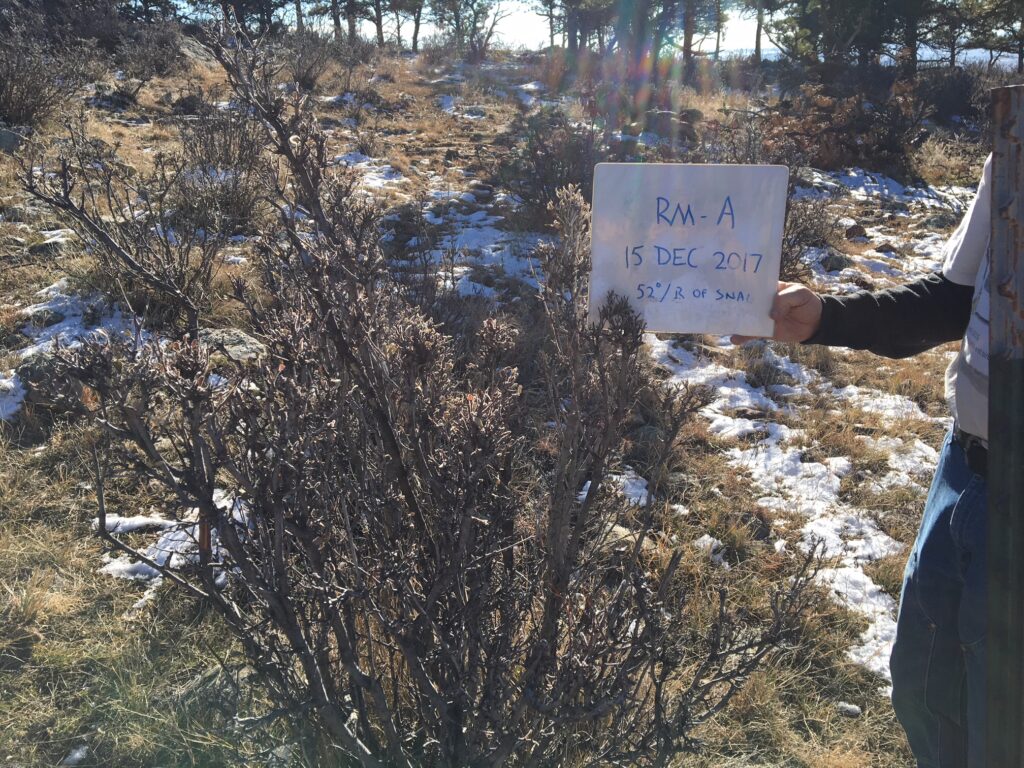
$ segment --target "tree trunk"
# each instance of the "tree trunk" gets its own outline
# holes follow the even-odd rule
[[[758,65],[762,64],[762,39],[764,24],[764,5],[763,0],[757,0],[756,11],[756,26],[754,52],[754,63]]]
[[[915,16],[908,16],[905,22],[904,36],[905,60],[905,72],[908,77],[916,76],[918,63],[919,37],[919,17]]]
[[[374,23],[376,30],[377,43],[379,47],[385,46],[384,29],[384,19],[383,0],[374,0],[373,5],[374,19]]]
[[[414,54],[418,52],[418,41],[423,7],[422,3],[416,6],[413,16],[412,50]]]
[[[720,58],[722,33],[723,31],[722,4],[721,0],[716,0],[715,9],[716,16],[715,20],[716,36],[716,41],[714,59],[717,62]]]
[[[579,15],[578,8],[572,5],[565,5],[565,24],[567,39],[567,48],[570,53],[577,53],[579,49],[579,42],[578,38],[579,28]]]
[[[548,19],[549,23],[549,30],[550,48],[553,50],[555,46],[555,20],[554,9],[553,7],[549,9]]]
[[[696,0],[684,0],[683,23],[683,55],[684,69],[683,76],[684,82],[691,83],[694,79],[696,69],[694,60],[693,43],[696,30]]]
[[[342,33],[340,9],[338,0],[331,0],[330,7],[330,13],[333,25],[335,41],[340,41],[342,37]]]
[[[305,29],[302,4],[302,0],[295,0],[294,7],[295,5],[296,28],[296,32],[303,33]]]
[[[346,0],[345,11],[348,29],[348,37],[350,42],[355,41],[358,35],[357,25],[358,11],[356,0]]]
[[[401,30],[402,20],[401,14],[396,10],[394,11],[395,21],[395,34],[397,46],[400,52],[403,46]]]

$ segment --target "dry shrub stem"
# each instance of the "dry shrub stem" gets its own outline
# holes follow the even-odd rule
[[[662,391],[644,375],[641,322],[621,297],[608,296],[596,324],[588,323],[589,211],[577,190],[563,190],[553,197],[561,244],[543,251],[538,381],[524,382],[511,360],[518,331],[500,318],[487,318],[473,344],[457,343],[403,296],[379,247],[377,210],[353,191],[351,178],[327,166],[324,137],[303,94],[284,96],[274,86],[274,67],[261,45],[211,43],[240,103],[263,122],[270,147],[286,168],[276,184],[277,227],[259,240],[257,286],[237,281],[234,289],[265,352],[217,367],[208,347],[196,341],[201,315],[189,315],[188,333],[172,341],[121,340],[61,353],[69,371],[95,392],[93,418],[105,436],[95,456],[101,520],[105,519],[104,485],[111,480],[154,483],[169,493],[191,546],[166,558],[147,556],[104,530],[104,538],[215,609],[241,643],[275,703],[324,762],[350,761],[361,766],[666,765],[682,749],[693,747],[692,729],[720,710],[765,655],[793,634],[811,597],[812,554],[763,610],[731,610],[723,592],[709,630],[698,631],[690,615],[682,549],[658,558],[645,543],[658,535],[660,492],[680,429],[702,401],[701,393]],[[110,264],[190,309],[194,274],[176,267],[176,251],[129,220],[112,225],[94,212],[92,185],[112,198],[108,172],[77,181],[66,162],[55,187],[29,173],[29,189],[76,220],[110,256]],[[660,436],[651,453],[648,502],[637,510],[612,490],[609,473],[622,453],[626,419],[651,387],[659,391]],[[624,552],[614,531],[632,532]]]

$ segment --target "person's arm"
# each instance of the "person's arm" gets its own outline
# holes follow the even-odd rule
[[[971,313],[973,287],[952,282],[939,272],[899,287],[876,292],[861,292],[845,297],[821,296],[822,312],[818,328],[804,343],[847,347],[852,349],[865,350],[890,358],[908,357],[944,343],[961,339],[966,330]]]
[[[904,286],[872,293],[862,292],[845,297],[821,296],[800,284],[780,283],[771,312],[775,325],[773,339],[786,342],[843,346],[854,349],[865,349],[890,358],[907,357],[943,343],[961,338],[965,332],[971,311],[973,287],[952,282],[940,274],[932,274]],[[751,337],[733,336],[733,343],[743,343]]]

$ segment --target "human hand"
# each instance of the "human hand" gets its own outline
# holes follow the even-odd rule
[[[804,285],[779,281],[770,316],[775,322],[773,340],[782,342],[799,343],[809,338],[819,329],[822,313],[822,302],[818,295]],[[733,344],[742,344],[759,337],[735,335],[730,337]]]

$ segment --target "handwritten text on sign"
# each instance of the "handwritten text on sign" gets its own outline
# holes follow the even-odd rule
[[[592,319],[610,291],[627,297],[652,331],[770,336],[774,329],[769,314],[779,275],[788,175],[786,166],[651,164],[606,164],[595,167],[593,203],[593,236],[590,296]]]

